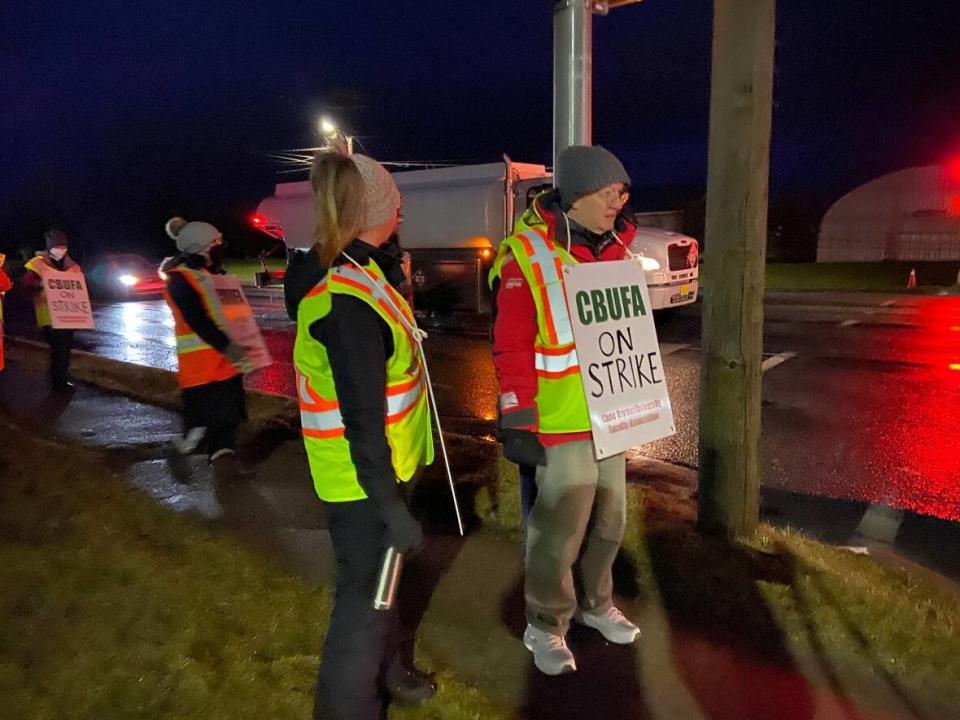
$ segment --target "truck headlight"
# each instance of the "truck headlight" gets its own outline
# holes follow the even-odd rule
[[[648,271],[655,271],[661,268],[659,261],[654,258],[643,256],[641,259],[641,266],[643,270]]]
[[[125,274],[118,277],[120,283],[126,286],[133,286],[138,282],[138,278],[135,275]]]

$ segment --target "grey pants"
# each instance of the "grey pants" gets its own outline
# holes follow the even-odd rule
[[[625,460],[621,454],[596,462],[591,441],[580,441],[557,445],[546,450],[547,465],[536,467],[537,497],[527,526],[525,592],[527,621],[539,629],[564,636],[577,605],[573,568],[576,563],[580,585],[580,607],[585,611],[604,612],[612,603],[612,566],[623,536],[626,521]]]

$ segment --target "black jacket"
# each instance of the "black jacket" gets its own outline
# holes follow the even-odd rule
[[[396,479],[386,435],[385,416],[386,365],[394,350],[391,329],[366,302],[350,296],[334,295],[331,312],[324,318],[311,324],[309,334],[326,347],[352,460],[357,470],[358,482],[369,497],[382,506],[395,502],[398,497]],[[285,300],[289,316],[296,321],[298,307],[304,296],[326,276],[326,268],[321,267],[316,249],[306,252],[297,252],[290,258],[285,278]],[[355,239],[345,250],[359,264],[366,265],[373,257],[395,287],[404,279],[398,258],[392,254]],[[347,261],[338,257],[337,265]]]

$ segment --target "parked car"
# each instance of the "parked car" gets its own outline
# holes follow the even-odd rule
[[[159,261],[153,261],[136,254],[123,253],[103,255],[84,268],[91,294],[95,297],[103,299],[126,299],[146,297],[159,297],[165,285],[159,274]]]

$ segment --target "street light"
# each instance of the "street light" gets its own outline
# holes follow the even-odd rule
[[[328,138],[334,138],[337,133],[337,126],[332,120],[325,116],[320,117],[319,125],[321,134]]]
[[[353,137],[344,133],[332,119],[327,116],[321,116],[318,124],[321,135],[325,138],[331,146],[340,146],[349,155],[353,153]]]

